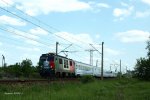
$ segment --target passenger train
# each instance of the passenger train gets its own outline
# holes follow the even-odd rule
[[[80,76],[89,75],[97,77],[100,77],[101,75],[101,71],[100,67],[94,66],[87,64],[77,61],[68,58],[63,56],[57,55],[54,53],[46,53],[48,54],[43,54],[40,56],[39,65],[40,65],[42,69],[40,73],[42,75],[40,76],[47,77],[75,77]],[[115,77],[117,76],[116,73],[114,73],[110,71],[104,71],[103,73],[103,77]]]

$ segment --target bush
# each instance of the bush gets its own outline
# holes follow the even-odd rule
[[[137,63],[135,69],[135,77],[136,77],[143,80],[149,80],[150,82],[150,59],[141,58],[137,60]]]
[[[81,77],[81,81],[82,83],[86,83],[93,82],[94,81],[94,77],[90,75],[85,75]]]

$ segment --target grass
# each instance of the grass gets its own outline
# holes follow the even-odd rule
[[[139,81],[134,79],[115,79],[113,80],[106,80],[102,81],[98,80],[91,82],[87,83],[77,82],[60,82],[48,83],[26,84],[8,84],[10,85],[4,84],[0,84],[0,100],[150,100],[150,82]]]

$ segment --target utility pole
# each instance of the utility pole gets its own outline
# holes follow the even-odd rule
[[[111,68],[113,64],[110,64],[110,70],[111,72]]]
[[[120,61],[120,79],[121,77],[121,73],[122,75],[121,68],[121,58]]]
[[[101,80],[103,80],[103,60],[104,56],[103,58],[104,54],[103,50],[104,42],[102,42],[101,46],[102,44],[102,51],[100,52],[91,44],[90,44],[100,55],[101,53]]]
[[[98,50],[89,49],[91,50],[85,50],[90,52],[90,65],[93,65],[93,52]]]
[[[96,67],[98,67],[98,60],[96,60]]]
[[[90,50],[90,65],[93,65],[93,50]]]
[[[103,55],[104,57],[103,48],[104,42],[102,42],[102,53],[100,54],[102,54],[101,58],[102,56],[101,61],[101,80],[103,80]]]
[[[2,57],[2,67],[5,67],[5,58],[3,54]]]
[[[3,54],[2,56],[2,68],[3,66]]]
[[[58,53],[58,46],[59,42],[56,42],[56,56]]]

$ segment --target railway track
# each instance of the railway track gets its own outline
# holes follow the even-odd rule
[[[64,79],[60,78],[56,78],[58,79],[10,79],[0,80],[0,84],[5,84],[6,83],[11,84],[15,83],[13,84],[18,83],[36,83],[49,82],[55,82],[68,81],[78,81],[78,79],[74,78],[62,78]]]

